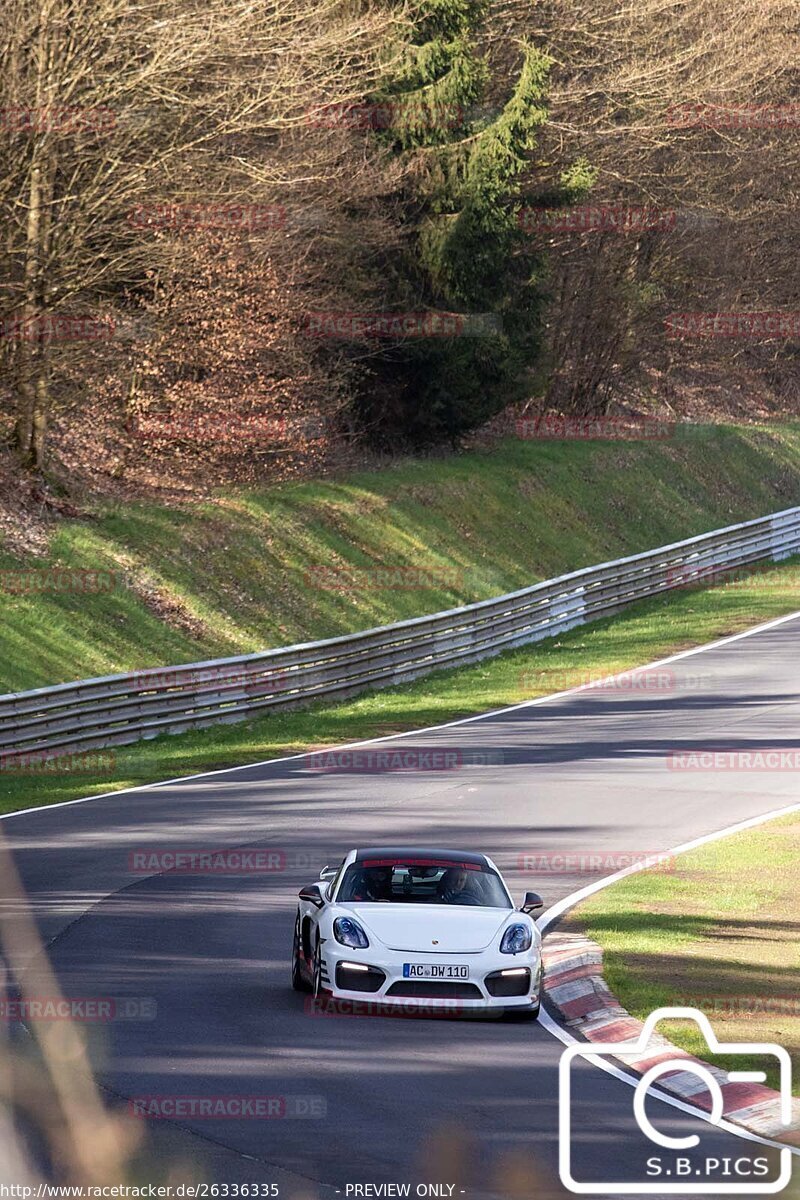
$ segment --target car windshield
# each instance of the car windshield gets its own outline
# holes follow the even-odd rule
[[[354,862],[345,871],[336,898],[338,903],[359,902],[384,902],[464,905],[511,909],[511,902],[496,872],[477,863],[423,858],[386,859],[376,858]]]

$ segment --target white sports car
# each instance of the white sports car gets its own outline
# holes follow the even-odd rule
[[[337,869],[324,869],[317,883],[300,890],[293,945],[292,984],[295,989],[346,1001],[372,1000],[382,1006],[471,1012],[506,1011],[535,1018],[539,1014],[541,978],[541,936],[530,914],[543,906],[539,896],[529,891],[517,910],[500,873],[487,856],[462,851],[380,847],[350,851]]]

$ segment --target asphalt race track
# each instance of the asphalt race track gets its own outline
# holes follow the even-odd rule
[[[562,1045],[537,1024],[313,1015],[289,986],[289,958],[297,889],[355,844],[406,843],[483,850],[497,861],[516,895],[535,887],[549,905],[603,875],[573,869],[533,877],[520,869],[522,856],[658,851],[798,801],[794,772],[670,770],[671,751],[800,749],[800,613],[787,621],[669,665],[667,682],[640,689],[592,690],[383,743],[381,747],[454,748],[469,761],[455,770],[382,774],[313,772],[300,757],[11,817],[3,823],[64,989],[71,996],[147,997],[155,1002],[155,1017],[88,1027],[103,1084],[112,1096],[286,1096],[287,1119],[192,1120],[151,1122],[157,1149],[202,1163],[216,1181],[275,1180],[289,1186],[281,1195],[333,1195],[352,1183],[456,1182],[455,1197],[499,1191],[498,1170],[531,1158],[555,1176],[558,1144],[557,1068]],[[579,1072],[580,1114],[574,1151],[576,1175],[633,1180],[651,1148],[632,1123],[632,1088],[587,1063]],[[212,849],[228,845],[274,849],[284,869],[240,875],[132,872],[129,856],[141,850]],[[711,1155],[736,1157],[746,1143],[655,1100],[647,1111],[666,1132],[698,1132]],[[430,1143],[450,1125],[469,1141],[468,1160],[454,1166]]]

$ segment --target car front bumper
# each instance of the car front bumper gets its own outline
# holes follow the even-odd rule
[[[393,1007],[406,1011],[448,1014],[510,1011],[529,1012],[538,1008],[541,988],[541,954],[538,944],[517,955],[501,955],[496,948],[477,953],[440,954],[390,951],[373,947],[360,951],[343,946],[330,939],[321,946],[321,985],[328,997],[353,1003],[353,1011]],[[470,967],[468,980],[411,980],[404,975],[404,965],[410,962],[446,968],[453,962]]]

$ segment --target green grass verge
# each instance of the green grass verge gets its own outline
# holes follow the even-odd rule
[[[596,622],[525,649],[506,654],[476,666],[440,672],[409,685],[377,692],[337,705],[319,703],[308,710],[272,714],[253,721],[145,742],[116,751],[116,767],[102,775],[0,775],[0,810],[6,812],[227,766],[238,765],[310,748],[419,728],[515,703],[639,665],[741,630],[800,608],[800,563],[795,560],[746,579],[703,590],[679,591],[638,604],[616,618]]]
[[[720,1040],[735,1042],[754,1041],[782,1044],[792,1056],[795,1094],[800,1096],[800,893],[797,886],[797,864],[800,859],[800,812],[678,856],[674,871],[642,872],[599,892],[572,913],[566,925],[583,930],[604,949],[604,975],[613,993],[634,1016],[644,1020],[656,1007],[686,1003],[707,1013]],[[709,1053],[695,1023],[671,1022],[661,1029],[676,1045],[706,1060]],[[714,1061],[728,1070],[764,1070],[765,1061],[745,1056],[715,1056]],[[779,1087],[778,1066],[767,1071],[770,1086]]]
[[[506,441],[493,451],[418,461],[335,480],[223,493],[206,502],[176,508],[153,504],[97,505],[90,518],[60,522],[54,531],[46,558],[22,560],[0,550],[0,691],[22,690],[74,679],[235,654],[346,633],[494,596],[564,572],[660,545],[800,503],[800,423],[757,427],[688,427],[671,439],[657,442]],[[123,582],[100,594],[13,594],[22,584],[15,572],[49,567],[113,571]],[[374,584],[360,572],[375,566],[430,572],[423,585]],[[317,566],[343,571],[343,587],[320,586],[313,578]]]

